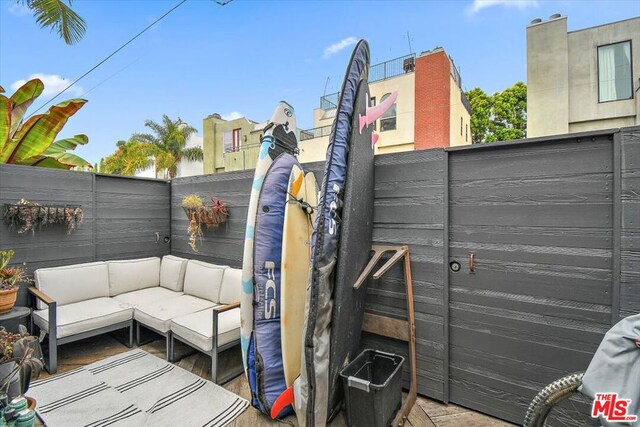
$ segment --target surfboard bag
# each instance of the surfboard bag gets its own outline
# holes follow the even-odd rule
[[[630,399],[627,409],[627,415],[636,415],[640,417],[640,347],[640,314],[624,318],[608,331],[598,348],[584,375],[580,391],[595,400],[597,393],[618,393],[618,399]],[[631,422],[609,422],[601,416],[600,421],[603,426],[630,426],[635,424]]]
[[[272,404],[286,388],[281,347],[280,300],[281,261],[284,215],[290,174],[293,166],[299,164],[295,157],[288,153],[283,153],[275,159],[265,177],[260,196],[255,228],[254,263],[254,328],[249,347],[249,381],[253,396],[253,405],[266,414],[270,414]],[[278,416],[288,415],[282,413]]]
[[[282,125],[276,125],[271,134],[264,137],[259,155],[263,161],[266,156],[275,156],[265,174],[254,178],[254,185],[258,182],[260,187],[254,228],[247,231],[253,241],[253,277],[251,281],[253,300],[253,328],[249,338],[246,363],[248,370],[247,374],[252,396],[252,405],[264,413],[269,414],[274,401],[286,388],[282,358],[280,322],[280,279],[284,213],[290,174],[293,166],[299,164],[293,153],[297,144],[297,140],[292,132],[284,132]],[[290,407],[279,416],[285,416],[291,411]]]
[[[361,40],[356,46],[346,73],[342,88],[335,118],[331,131],[315,227],[312,238],[311,267],[309,289],[305,306],[307,314],[303,328],[303,350],[301,364],[301,375],[294,383],[293,387],[296,413],[300,426],[325,426],[327,421],[328,403],[331,392],[329,388],[331,325],[333,305],[332,294],[341,225],[342,192],[345,187],[349,141],[358,86],[361,81],[367,77],[369,64],[369,47],[365,40]]]

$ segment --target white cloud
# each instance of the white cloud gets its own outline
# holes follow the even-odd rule
[[[351,45],[355,44],[358,40],[354,37],[349,37],[333,44],[328,47],[324,50],[324,58],[326,59],[346,48]]]
[[[15,16],[20,16],[18,17],[29,15],[31,14],[31,10],[25,5],[18,3],[14,3],[12,2],[8,8],[9,13]]]
[[[479,12],[483,9],[495,6],[501,6],[515,8],[522,10],[531,7],[536,7],[540,4],[538,0],[473,0],[473,3],[467,8],[467,12],[469,15],[473,15]]]
[[[31,74],[27,80],[19,80],[11,84],[11,88],[15,91],[21,86],[29,80],[37,78],[41,80],[44,84],[43,96],[52,96],[57,94],[73,82],[72,81],[55,74],[35,73],[37,74]],[[81,86],[75,85],[64,93],[72,96],[79,96],[84,93],[84,89]]]
[[[229,120],[234,120],[245,116],[241,113],[237,111],[233,111],[229,113],[221,116],[221,118],[228,121]]]

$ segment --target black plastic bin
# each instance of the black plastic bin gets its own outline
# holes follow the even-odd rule
[[[370,349],[366,349],[339,373],[342,378],[345,397],[348,426],[384,427],[389,426],[401,405],[402,397],[402,366],[405,360],[402,356]]]

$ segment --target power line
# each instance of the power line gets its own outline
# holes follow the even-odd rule
[[[37,109],[28,116],[31,117],[66,91],[97,68],[124,48],[160,21],[179,7],[188,0],[182,0],[175,6],[153,22],[129,40],[89,70],[51,98],[43,104]]]

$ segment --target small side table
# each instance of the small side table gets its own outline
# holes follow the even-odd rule
[[[4,326],[11,323],[14,323],[20,319],[27,317],[31,314],[31,308],[23,306],[15,306],[9,311],[4,313],[0,313],[0,326]]]

